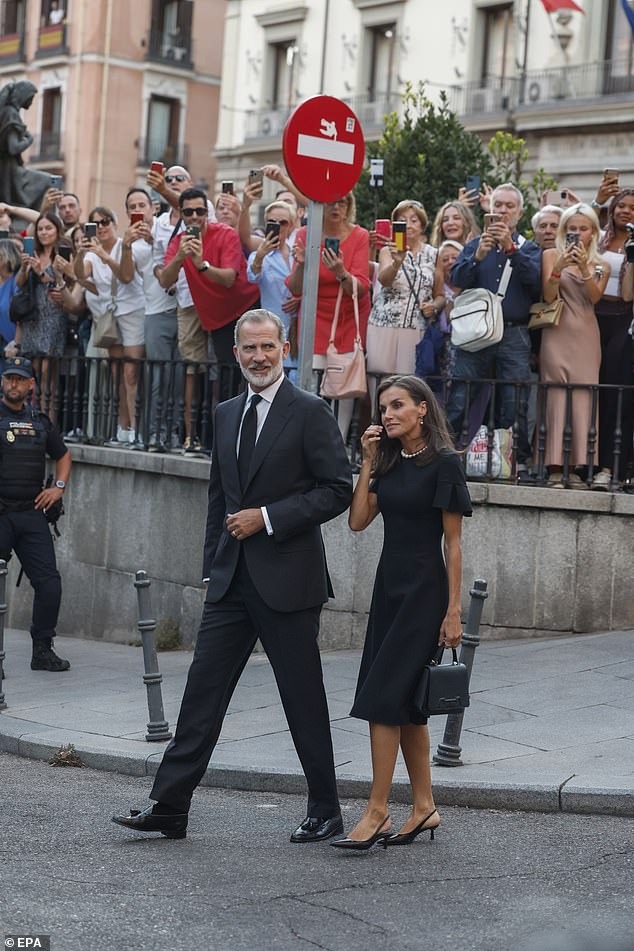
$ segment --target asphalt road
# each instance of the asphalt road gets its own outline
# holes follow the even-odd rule
[[[427,837],[412,846],[343,855],[325,845],[290,845],[288,834],[305,813],[301,797],[203,789],[196,794],[186,841],[135,836],[109,822],[112,813],[147,803],[148,780],[84,769],[62,769],[0,753],[0,934],[50,934],[52,951],[191,951],[302,951],[317,948],[331,951],[599,951],[634,950],[634,819],[443,809],[443,825],[433,844]],[[349,827],[361,804],[349,801],[343,805]],[[396,824],[405,817],[404,806],[393,810]],[[548,940],[534,937],[545,929]]]

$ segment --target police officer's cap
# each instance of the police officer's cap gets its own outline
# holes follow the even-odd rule
[[[9,358],[5,360],[4,367],[2,371],[2,375],[17,375],[29,379],[34,378],[34,371],[32,362],[28,359],[19,357]]]

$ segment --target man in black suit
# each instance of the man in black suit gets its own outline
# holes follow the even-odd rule
[[[283,361],[289,350],[281,320],[265,309],[245,313],[236,325],[234,352],[248,385],[247,393],[219,405],[216,411],[203,570],[208,585],[204,610],[174,738],[167,747],[150,796],[157,804],[113,819],[117,823],[142,832],[158,831],[173,838],[185,837],[191,796],[204,774],[218,738],[233,690],[259,636],[275,673],[287,720],[308,784],[308,816],[291,837],[292,842],[321,841],[343,830],[337,794],[331,735],[317,639],[321,607],[331,594],[320,525],[347,510],[352,496],[351,470],[334,415],[322,400],[293,386],[283,374]]]

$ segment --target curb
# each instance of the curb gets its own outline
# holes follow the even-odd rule
[[[439,772],[443,767],[433,766],[434,796],[439,805],[479,809],[620,816],[634,818],[634,795],[630,777],[624,776],[613,785],[601,787],[574,775],[563,783],[528,784],[476,781],[451,773],[456,779],[442,778]],[[62,744],[72,743],[85,766],[95,769],[135,776],[154,776],[167,743],[148,744],[147,752],[140,753],[138,741],[112,738],[54,728],[0,714],[0,751],[36,760],[49,760]],[[205,787],[282,794],[306,794],[304,773],[279,770],[243,769],[218,764],[208,768],[200,783]],[[341,799],[367,798],[370,786],[368,776],[337,773],[337,783]],[[395,779],[391,799],[399,803],[410,803],[409,783]]]

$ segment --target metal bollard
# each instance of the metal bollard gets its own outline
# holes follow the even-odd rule
[[[169,740],[172,736],[167,722],[164,717],[164,713],[161,684],[162,678],[159,668],[154,635],[157,624],[156,619],[151,617],[149,588],[151,583],[145,571],[141,570],[136,572],[134,585],[137,590],[139,620],[138,627],[142,641],[145,673],[143,679],[147,689],[148,705],[150,720],[147,725],[148,731],[145,738],[147,742]]]
[[[7,708],[4,695],[3,686],[4,675],[3,670],[3,663],[5,658],[4,641],[5,616],[7,611],[6,594],[6,583],[8,570],[6,561],[0,558],[0,711]]]
[[[479,579],[475,579],[473,587],[470,591],[470,605],[459,660],[467,666],[470,682],[475,651],[480,642],[479,629],[484,602],[487,597],[487,581]],[[443,766],[460,766],[464,764],[460,758],[461,748],[459,744],[464,716],[463,712],[448,715],[442,742],[438,744],[437,750],[432,759],[435,764]]]

